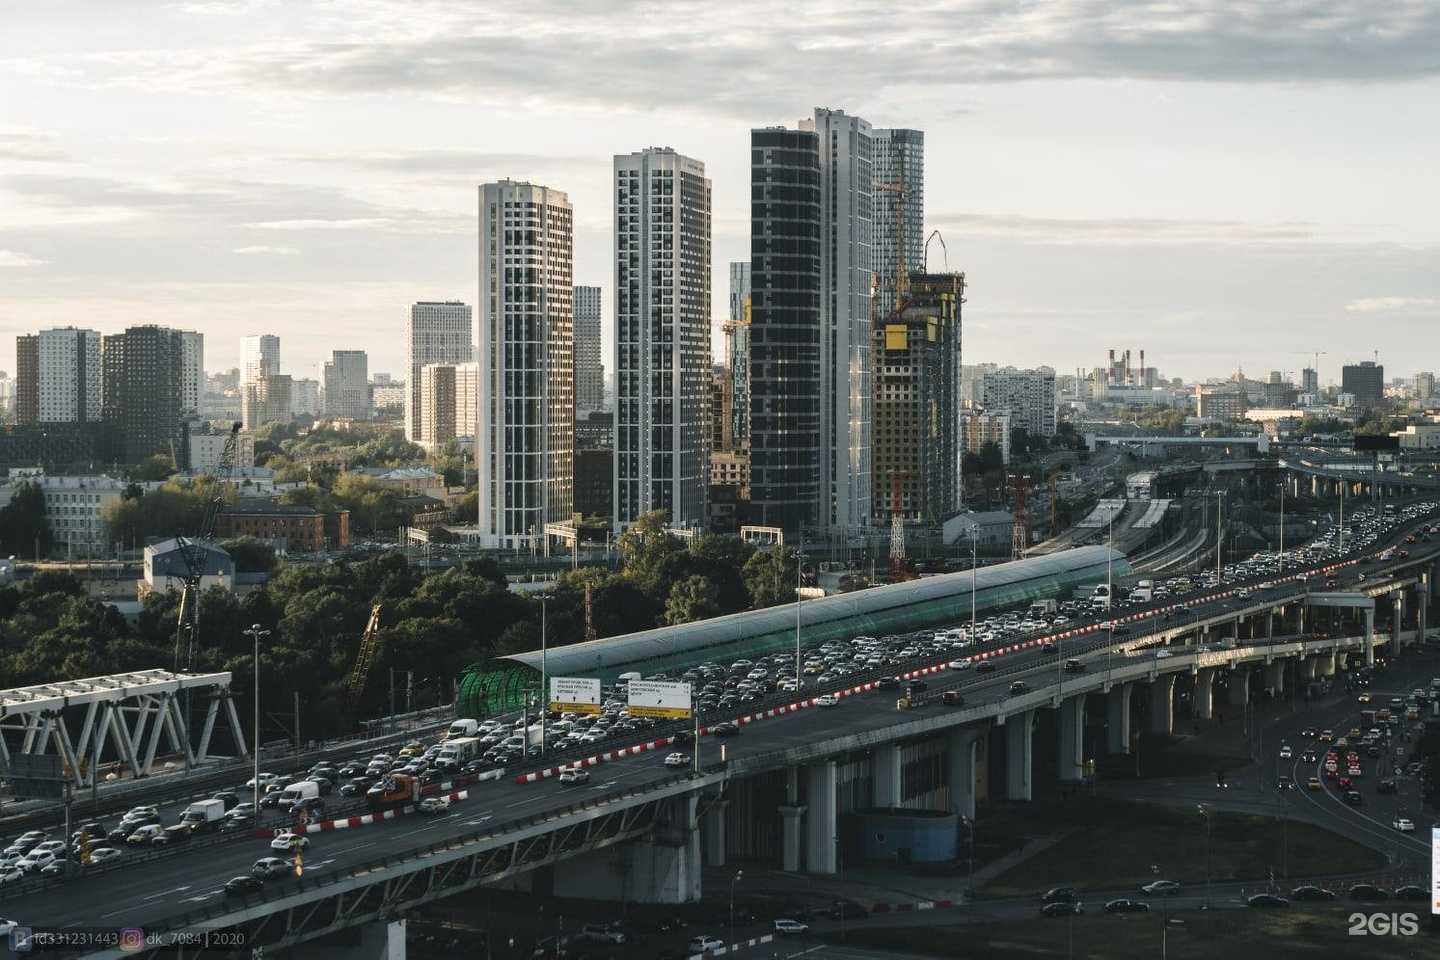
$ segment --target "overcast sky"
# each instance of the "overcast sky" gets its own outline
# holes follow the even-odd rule
[[[152,321],[203,331],[208,369],[234,366],[242,333],[279,333],[284,371],[307,376],[334,347],[369,350],[371,371],[399,371],[401,318],[414,299],[476,299],[476,184],[509,175],[569,191],[576,215],[576,282],[604,285],[610,325],[610,156],[664,144],[705,162],[714,186],[715,320],[723,318],[728,260],[748,258],[748,130],[798,120],[820,104],[927,133],[926,229],[942,230],[952,268],[968,272],[964,361],[1052,365],[1063,372],[1102,364],[1108,347],[1139,349],[1167,376],[1299,370],[1320,349],[1322,381],[1376,349],[1392,376],[1440,367],[1440,4],[1423,0],[1196,2],[938,0],[759,3],[512,0],[50,0],[5,3],[0,40],[0,369],[13,371],[15,334],[67,323],[112,331]]]

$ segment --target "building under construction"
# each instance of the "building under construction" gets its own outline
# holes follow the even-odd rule
[[[873,484],[877,525],[892,525],[897,502],[902,520],[938,525],[959,510],[960,438],[958,396],[965,277],[963,273],[923,274],[911,274],[900,309],[873,327]]]

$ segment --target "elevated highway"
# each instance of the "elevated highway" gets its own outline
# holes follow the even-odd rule
[[[296,946],[337,930],[395,919],[412,906],[485,883],[546,875],[556,894],[585,895],[598,889],[631,900],[680,901],[698,896],[700,861],[725,862],[728,805],[758,814],[755,783],[768,776],[784,778],[784,802],[762,815],[782,819],[780,859],[787,869],[830,874],[837,866],[837,772],[858,764],[871,771],[874,806],[900,806],[906,793],[899,760],[907,744],[931,743],[944,758],[946,806],[957,816],[974,817],[980,744],[995,752],[1001,774],[990,793],[1023,802],[1033,796],[1035,735],[1040,715],[1054,715],[1059,778],[1077,779],[1087,758],[1086,709],[1104,717],[1105,743],[1111,752],[1128,753],[1136,718],[1160,734],[1173,728],[1176,687],[1185,686],[1196,717],[1208,716],[1218,693],[1241,705],[1260,687],[1275,690],[1371,661],[1377,651],[1424,637],[1440,544],[1417,544],[1409,557],[1382,562],[1373,558],[1384,543],[1321,569],[1298,571],[1262,587],[1237,585],[1127,613],[1113,624],[1086,623],[966,652],[996,670],[948,670],[944,659],[906,663],[899,675],[931,682],[910,710],[896,710],[897,691],[880,685],[880,676],[845,678],[837,708],[820,708],[813,699],[759,703],[744,718],[743,735],[723,741],[701,737],[701,773],[683,775],[663,764],[664,746],[592,765],[592,783],[568,788],[541,771],[511,770],[503,781],[479,785],[447,814],[405,817],[363,828],[317,834],[302,878],[271,882],[253,898],[225,897],[220,885],[270,851],[257,838],[184,852],[130,870],[124,865],[58,884],[0,891],[2,914],[36,926],[141,926],[154,931],[242,931],[251,945]],[[615,856],[622,857],[625,891],[615,889]],[[1376,612],[1393,616],[1390,632],[1376,630]],[[964,696],[959,707],[939,702],[948,690]],[[1072,658],[1085,666],[1076,673],[1064,671]],[[1335,576],[1323,591],[1312,578]],[[563,858],[565,871],[545,871]]]

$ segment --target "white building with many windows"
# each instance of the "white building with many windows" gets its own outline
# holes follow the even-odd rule
[[[1023,370],[1007,367],[983,373],[983,406],[989,412],[1009,415],[1012,428],[1023,428],[1032,436],[1054,437],[1056,430],[1056,409],[1055,376],[1054,370],[1046,367]]]
[[[478,452],[480,540],[485,546],[526,550],[544,535],[545,524],[570,520],[573,503],[573,444],[575,413],[573,346],[573,216],[567,194],[544,185],[505,180],[479,186],[480,411]]]
[[[603,410],[605,405],[605,366],[602,359],[602,289],[597,286],[575,286],[574,291],[574,373],[577,417],[586,413]]]
[[[325,415],[332,418],[357,419],[369,419],[371,411],[371,404],[367,352],[359,350],[333,350],[331,359],[322,364],[324,403],[323,407]]]
[[[653,510],[665,511],[672,527],[698,527],[704,525],[710,466],[710,327],[711,187],[703,163],[662,147],[614,157],[615,200],[616,382],[614,481],[614,523],[618,532]]]
[[[96,476],[37,476],[19,482],[39,484],[45,499],[45,515],[53,537],[56,552],[76,557],[102,557],[111,553],[106,531],[105,517],[110,506],[120,500],[128,484],[126,480],[100,475]]]
[[[421,400],[421,379],[420,368],[427,364],[450,364],[470,362],[475,359],[472,326],[472,308],[467,304],[457,301],[417,302],[411,306],[404,325],[404,342],[407,384],[405,415],[406,439],[416,443],[420,434]]]

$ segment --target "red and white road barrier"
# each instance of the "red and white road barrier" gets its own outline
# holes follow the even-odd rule
[[[303,829],[297,829],[292,832],[311,834],[360,827],[414,813],[419,805],[409,804],[402,807],[380,811],[374,813],[340,819],[330,820],[307,825]],[[452,802],[468,798],[468,790],[459,790],[446,795]]]
[[[674,743],[674,737],[666,737],[584,758],[559,766],[519,775],[514,780],[518,783],[531,783],[557,776],[564,770],[595,766],[601,763],[665,747]]]

